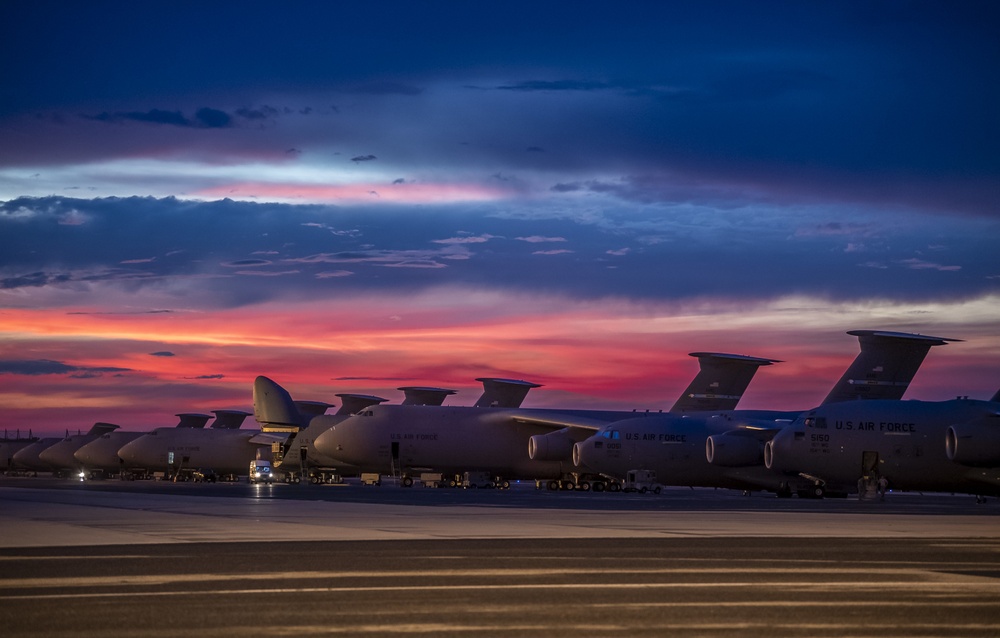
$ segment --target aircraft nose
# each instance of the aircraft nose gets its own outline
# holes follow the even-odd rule
[[[343,458],[343,451],[340,439],[337,433],[337,426],[334,426],[322,433],[315,439],[313,444],[317,451],[324,455],[336,458]]]
[[[118,450],[118,456],[127,463],[133,464],[139,464],[143,463],[143,459],[147,446],[145,441],[142,440],[146,437],[139,437],[139,438],[126,444]]]
[[[85,464],[94,464],[96,461],[95,448],[97,441],[83,446],[73,453],[74,459],[79,462]]]

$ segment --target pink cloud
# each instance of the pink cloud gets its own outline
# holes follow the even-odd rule
[[[57,430],[83,428],[100,419],[135,428],[145,424],[170,425],[176,412],[251,407],[251,383],[258,374],[271,376],[299,398],[336,402],[335,392],[366,392],[399,401],[399,385],[439,385],[460,391],[448,404],[469,406],[481,391],[476,376],[519,377],[545,386],[529,394],[525,406],[667,410],[699,368],[688,352],[721,351],[782,359],[786,362],[760,370],[740,407],[796,409],[819,403],[858,352],[857,340],[843,333],[848,329],[882,327],[968,339],[932,350],[909,392],[912,398],[939,400],[962,394],[987,399],[1000,383],[1000,339],[989,326],[936,325],[862,325],[843,317],[831,322],[852,321],[849,325],[818,324],[808,309],[779,308],[785,321],[776,323],[767,308],[666,309],[626,303],[570,302],[564,299],[526,299],[495,292],[442,290],[396,297],[359,294],[330,301],[267,304],[222,311],[138,314],[87,314],[88,308],[54,310],[5,310],[0,317],[0,330],[11,337],[0,344],[0,360],[52,360],[83,368],[122,368],[122,372],[91,375],[49,374],[34,376],[3,373],[0,388],[0,427]],[[168,350],[174,357],[150,356]]]
[[[473,184],[430,184],[426,183],[326,185],[318,184],[280,184],[261,182],[246,182],[216,186],[200,190],[193,195],[200,197],[213,198],[229,197],[234,198],[249,198],[265,201],[324,202],[369,202],[373,201],[411,204],[494,201],[510,197],[510,192],[496,187]]]

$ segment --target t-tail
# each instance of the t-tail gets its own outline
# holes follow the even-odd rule
[[[497,378],[477,378],[476,380],[482,382],[484,387],[484,392],[473,406],[478,407],[519,408],[531,388],[539,388],[542,385],[526,381]]]
[[[213,410],[212,412],[217,416],[211,426],[214,429],[240,429],[245,419],[251,414],[242,410]]]
[[[699,372],[670,410],[671,414],[696,411],[715,411],[735,409],[759,367],[779,363],[779,360],[721,353],[696,352],[689,355],[698,358],[700,365]]]
[[[959,340],[906,333],[865,330],[857,330],[846,333],[858,337],[861,351],[822,403],[826,404],[864,399],[900,400],[904,394],[931,347]]]
[[[404,393],[404,399],[401,405],[410,405],[441,406],[448,396],[456,394],[455,390],[433,387],[411,386],[397,388]]]

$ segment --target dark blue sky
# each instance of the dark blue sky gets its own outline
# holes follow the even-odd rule
[[[354,330],[358,309],[375,308],[395,322],[420,307],[420,329],[468,329],[498,322],[492,334],[518,334],[524,316],[547,317],[552,326],[585,315],[601,325],[583,331],[605,344],[635,345],[617,332],[637,314],[683,327],[688,316],[704,316],[701,350],[722,341],[749,354],[787,358],[771,349],[815,338],[840,352],[843,331],[861,328],[906,329],[969,339],[973,383],[984,392],[997,383],[1000,196],[1000,6],[993,2],[343,3],[176,2],[168,3],[12,1],[0,5],[2,78],[0,85],[0,309],[0,370],[20,379],[26,369],[119,369],[167,384],[164,359],[130,361],[205,333],[185,325],[156,344],[142,328],[100,362],[72,344],[105,340],[110,326],[66,327],[60,317],[139,317],[163,312],[229,321],[225,312],[260,313],[281,306]],[[254,357],[241,350],[246,367],[237,373],[229,362],[202,360],[200,376],[233,380],[220,396],[240,397]],[[421,378],[417,370],[461,368],[462,347],[447,356],[433,350],[401,372],[331,375]],[[567,370],[579,364],[549,351],[544,371],[565,393],[596,391]],[[504,364],[505,375],[536,375],[537,338],[507,345],[526,357]],[[679,328],[678,353],[696,336]],[[421,314],[460,300],[448,313]],[[270,319],[253,338],[269,339]],[[12,391],[0,401],[15,404],[23,395]],[[59,328],[28,329],[52,319]]]

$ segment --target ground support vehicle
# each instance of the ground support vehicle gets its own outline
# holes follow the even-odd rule
[[[270,461],[262,460],[254,460],[250,462],[248,480],[250,484],[262,483],[269,484],[273,482],[273,477],[271,471],[271,466]]]
[[[656,482],[656,472],[649,470],[631,470],[626,473],[625,484],[624,482],[623,491],[628,492],[636,492],[645,493],[651,491],[659,495],[662,489],[662,485]]]

